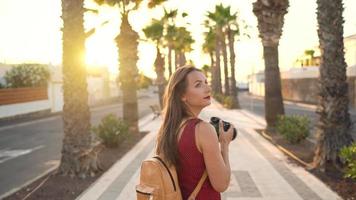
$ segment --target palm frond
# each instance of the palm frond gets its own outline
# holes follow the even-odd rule
[[[167,0],[149,0],[148,4],[148,8],[153,8],[161,4]]]

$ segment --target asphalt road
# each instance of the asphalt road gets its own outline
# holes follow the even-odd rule
[[[287,115],[302,115],[307,116],[310,120],[310,126],[311,134],[309,138],[314,141],[316,137],[315,134],[315,130],[316,124],[318,121],[319,116],[315,113],[315,109],[311,106],[305,106],[295,103],[286,103],[285,101],[284,106],[286,116]],[[265,113],[264,102],[263,97],[258,97],[250,95],[247,91],[241,91],[243,92],[239,92],[239,101],[242,108],[250,111],[254,113],[263,118],[265,118]],[[352,122],[356,123],[356,109],[352,109],[354,110],[350,110],[350,114]],[[352,131],[351,132],[355,141],[356,141],[356,124],[355,124]]]
[[[19,123],[11,123],[11,125],[0,126],[0,199],[4,196],[20,188],[34,179],[50,171],[58,166],[61,155],[62,142],[63,136],[63,125],[61,115],[57,115],[40,119],[30,120],[19,120]],[[114,113],[120,117],[122,116],[122,103],[91,108],[91,121],[92,125],[97,125],[104,116],[110,113]],[[152,91],[147,91],[139,94],[139,114],[140,118],[145,116],[151,113],[150,104],[158,104],[158,95]]]

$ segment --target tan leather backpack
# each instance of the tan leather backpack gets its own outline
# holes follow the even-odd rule
[[[143,161],[141,165],[140,178],[140,183],[136,187],[137,200],[182,200],[182,197],[178,182],[177,172],[174,166],[169,167],[165,163],[159,156],[155,156],[151,158]],[[207,176],[206,170],[194,190],[188,199],[190,200],[194,200]]]

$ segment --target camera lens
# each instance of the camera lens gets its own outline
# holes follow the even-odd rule
[[[211,117],[210,121],[213,123],[219,123],[220,119],[217,117]]]
[[[226,131],[230,128],[230,123],[225,121],[221,121],[223,122],[223,130]]]

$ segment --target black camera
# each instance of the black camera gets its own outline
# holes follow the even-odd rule
[[[219,122],[221,119],[217,117],[211,117],[209,123],[213,125],[217,133],[217,134],[219,138]],[[231,124],[228,122],[222,120],[223,124],[223,130],[226,131],[230,128]],[[234,127],[233,129],[233,136],[232,140],[234,140],[236,138],[237,134],[237,131]]]

